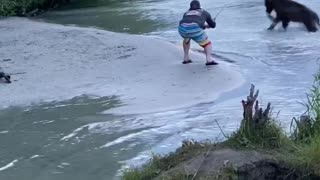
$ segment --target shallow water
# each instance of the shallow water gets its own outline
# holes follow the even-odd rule
[[[311,86],[314,74],[318,69],[317,59],[320,55],[320,42],[319,33],[307,33],[302,25],[291,23],[286,33],[279,27],[271,33],[265,30],[271,24],[265,15],[262,1],[252,0],[211,1],[207,0],[202,0],[202,5],[214,16],[223,6],[224,9],[217,20],[217,28],[207,31],[209,36],[213,43],[214,55],[218,60],[224,60],[240,68],[246,79],[246,83],[241,87],[224,95],[214,102],[204,102],[191,107],[155,113],[120,116],[100,113],[120,104],[116,97],[94,98],[85,96],[77,97],[71,100],[27,107],[11,108],[0,111],[0,137],[2,141],[0,152],[0,179],[69,179],[117,179],[121,169],[129,165],[139,165],[149,158],[151,153],[166,153],[172,151],[179,146],[182,140],[192,138],[198,140],[222,140],[223,136],[217,124],[221,126],[225,133],[230,133],[238,127],[242,114],[240,100],[246,97],[251,83],[255,84],[260,90],[260,100],[262,105],[272,102],[275,117],[280,110],[278,117],[285,129],[289,131],[289,125],[293,116],[297,116],[304,112],[304,108],[297,102],[305,102],[305,94]],[[94,1],[82,0],[62,9],[42,15],[40,18],[47,21],[84,26],[92,26],[114,31],[143,34],[160,38],[179,44],[181,40],[176,29],[177,23],[182,14],[189,5],[182,0],[146,1]],[[320,4],[317,0],[302,1],[316,11],[320,8]],[[193,48],[201,50],[197,45],[192,44]]]

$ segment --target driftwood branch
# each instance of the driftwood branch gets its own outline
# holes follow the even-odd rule
[[[246,127],[247,128],[263,128],[263,127],[267,122],[270,119],[271,103],[268,103],[267,108],[264,110],[260,107],[259,102],[257,99],[259,94],[259,90],[255,90],[255,86],[252,84],[250,89],[249,96],[247,96],[247,100],[242,100],[243,112],[243,118],[242,126]]]

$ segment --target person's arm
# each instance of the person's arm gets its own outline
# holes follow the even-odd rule
[[[216,23],[211,17],[210,13],[209,13],[206,11],[203,12],[206,18],[206,21],[208,25],[206,25],[206,28],[215,28],[216,27]]]

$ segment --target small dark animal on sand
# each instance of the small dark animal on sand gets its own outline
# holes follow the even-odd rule
[[[265,0],[265,3],[266,11],[269,17],[273,22],[268,29],[269,30],[273,30],[278,23],[281,22],[284,29],[288,27],[290,21],[303,23],[309,32],[316,32],[318,29],[317,25],[320,25],[320,23],[318,15],[313,11],[307,7],[306,6],[294,1],[290,0]],[[276,13],[276,18],[273,18],[270,13],[274,10]]]
[[[11,83],[11,76],[3,72],[0,72],[0,79],[4,79],[7,83]]]

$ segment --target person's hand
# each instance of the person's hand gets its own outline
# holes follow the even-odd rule
[[[216,27],[216,22],[215,21],[211,22],[213,23],[211,27],[210,25],[206,23],[205,26],[206,29],[211,29]]]

